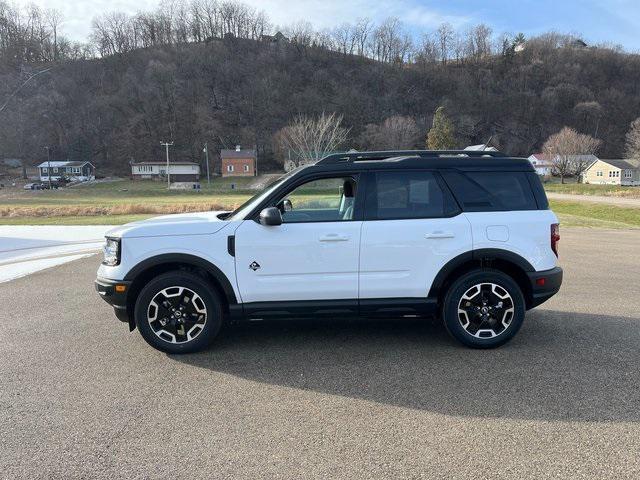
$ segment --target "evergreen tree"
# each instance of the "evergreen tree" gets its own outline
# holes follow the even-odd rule
[[[432,127],[429,131],[426,140],[427,148],[431,150],[446,150],[455,148],[454,129],[453,124],[444,111],[444,107],[440,105],[435,112]]]

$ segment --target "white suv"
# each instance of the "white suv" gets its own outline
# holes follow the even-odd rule
[[[145,340],[157,349],[173,353],[193,352],[209,345],[224,322],[286,317],[408,317],[440,315],[449,333],[466,346],[482,348],[496,347],[510,340],[521,327],[526,310],[538,305],[559,291],[563,271],[557,266],[558,220],[550,209],[542,186],[530,162],[494,152],[424,151],[335,154],[290,173],[233,212],[212,212],[163,216],[118,227],[108,233],[104,261],[97,272],[96,289],[115,310],[117,317],[140,331]]]

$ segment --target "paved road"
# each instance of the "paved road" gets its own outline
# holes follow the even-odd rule
[[[58,226],[14,226],[0,225],[0,283],[31,274],[38,271],[91,255],[99,251],[104,243],[104,234],[114,226],[66,226],[62,228]]]
[[[108,306],[98,299],[91,286],[98,260],[92,257],[0,285],[3,327],[0,336],[0,478],[469,478],[640,478],[640,261],[638,232],[563,230],[561,253],[567,280],[559,296],[531,313],[516,340],[495,351],[469,351],[452,342],[436,322],[406,321],[365,323],[275,323],[228,329],[209,351],[189,356],[168,356],[153,350],[114,319]]]
[[[595,203],[601,203],[625,207],[640,207],[640,198],[633,198],[609,196],[597,195],[578,195],[561,193],[551,192],[547,192],[547,198],[554,200],[560,200]]]

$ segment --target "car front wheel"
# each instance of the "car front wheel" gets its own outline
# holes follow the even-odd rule
[[[474,348],[493,348],[505,344],[517,333],[523,323],[525,312],[525,304],[522,292],[516,282],[509,276],[498,270],[484,269],[472,271],[458,278],[450,287],[445,297],[442,307],[443,318],[445,326],[450,334],[464,345]]]
[[[149,282],[140,293],[135,304],[135,322],[145,341],[155,348],[168,353],[191,353],[207,347],[215,337],[221,328],[223,315],[222,305],[214,288],[204,279],[190,272],[176,271],[160,275]]]

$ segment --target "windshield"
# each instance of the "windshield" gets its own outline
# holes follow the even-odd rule
[[[278,178],[276,182],[267,187],[264,191],[258,193],[252,197],[235,210],[226,220],[244,220],[251,211],[274,191],[278,188],[295,173],[297,173],[304,166],[301,166]]]

